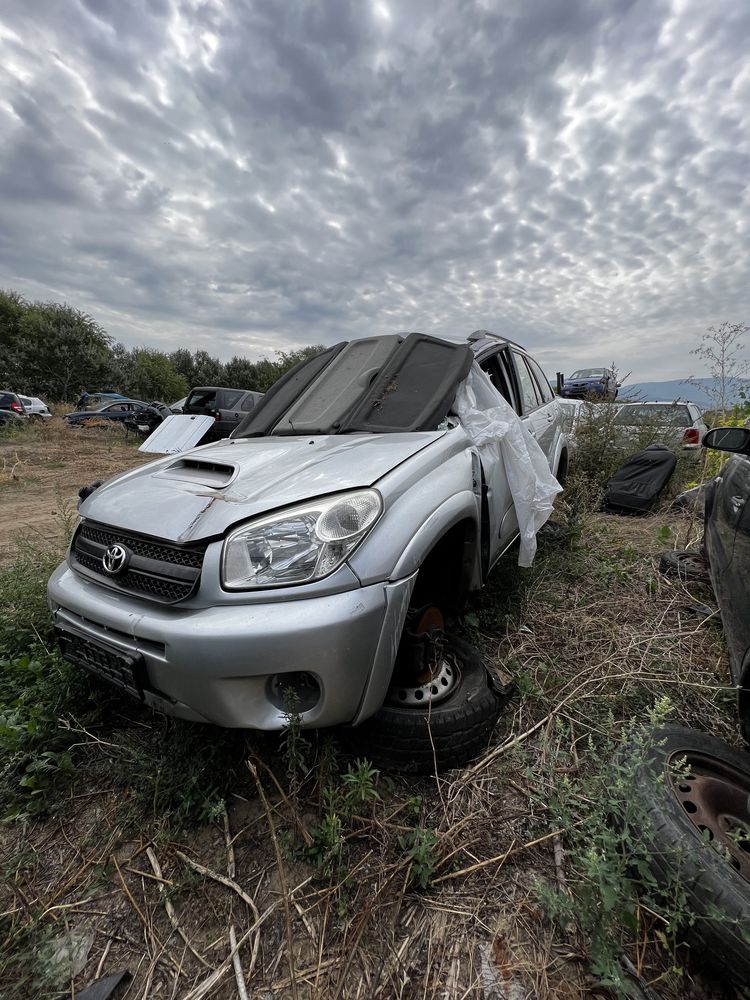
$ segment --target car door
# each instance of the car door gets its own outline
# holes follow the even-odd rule
[[[550,389],[546,395],[541,384],[542,377],[540,372],[539,381],[532,371],[530,360],[514,349],[512,353],[521,396],[522,415],[527,428],[544,452],[551,469],[553,463],[559,419],[557,406]]]
[[[746,611],[750,597],[750,457],[735,453],[726,461],[719,474],[710,486],[707,494],[705,540],[710,565],[711,579],[721,611],[723,626],[730,652],[730,657],[735,683],[739,680],[739,669],[750,647],[750,617]]]
[[[215,432],[220,435],[228,435],[237,426],[244,415],[241,410],[240,403],[244,394],[242,390],[232,390],[220,389],[217,393],[217,408],[219,415],[214,428]]]
[[[483,479],[482,516],[483,559],[486,573],[514,540],[518,532],[518,524],[505,466],[502,456],[498,462],[483,463],[482,470]],[[481,368],[487,375],[495,388],[520,416],[522,411],[519,389],[510,353],[507,347],[502,347],[488,353],[484,353],[477,359]]]

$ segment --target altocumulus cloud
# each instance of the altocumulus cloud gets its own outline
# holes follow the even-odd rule
[[[207,348],[226,357],[394,330],[416,329],[457,338],[480,325],[510,334],[536,350],[549,369],[614,360],[641,376],[689,374],[688,349],[706,325],[724,319],[749,320],[750,34],[750,5],[739,0],[564,0],[499,2],[412,0],[225,0],[4,0],[0,21],[0,281],[34,297],[65,299],[90,311],[125,343]]]

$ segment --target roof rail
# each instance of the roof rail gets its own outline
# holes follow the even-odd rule
[[[518,348],[523,351],[527,350],[523,346],[512,340],[508,337],[485,330],[476,330],[467,336],[467,342],[472,343],[478,342],[487,339],[497,340],[511,345]]]
[[[496,334],[486,330],[474,330],[467,338],[467,342],[476,342],[485,339],[499,339],[503,340],[507,339]]]

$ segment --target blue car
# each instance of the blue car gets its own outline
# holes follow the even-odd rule
[[[620,385],[616,380],[616,375],[611,369],[603,368],[588,368],[578,370],[564,380],[561,395],[566,398],[574,398],[581,399],[592,396],[613,400],[617,398]]]

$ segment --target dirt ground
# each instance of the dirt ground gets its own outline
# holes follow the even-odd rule
[[[86,703],[61,711],[57,726],[69,735],[70,775],[48,809],[0,827],[0,928],[13,951],[14,983],[0,981],[11,998],[72,996],[100,976],[126,969],[131,979],[116,992],[117,1000],[236,998],[240,973],[232,964],[233,939],[250,997],[299,1000],[545,1000],[626,996],[656,1000],[705,1000],[735,995],[706,976],[684,951],[670,956],[655,948],[661,924],[648,910],[638,912],[638,931],[622,949],[631,993],[621,992],[592,976],[585,934],[547,918],[536,887],[540,881],[568,892],[582,884],[571,860],[573,828],[563,829],[546,804],[563,782],[572,781],[576,808],[589,809],[590,773],[600,765],[592,743],[667,696],[674,721],[706,727],[732,741],[737,738],[731,700],[726,697],[727,659],[721,633],[686,610],[691,602],[712,600],[705,587],[666,580],[655,570],[660,550],[694,543],[700,528],[689,516],[666,511],[640,521],[593,514],[581,524],[577,541],[560,550],[551,532],[532,571],[519,571],[512,557],[504,561],[465,617],[464,629],[492,667],[514,676],[519,689],[484,756],[470,767],[438,778],[376,774],[359,807],[345,808],[340,794],[357,763],[321,736],[299,752],[276,739],[172,723],[92,682]],[[59,547],[74,518],[78,487],[149,460],[119,431],[71,430],[56,422],[0,444],[0,557],[7,565],[28,541]],[[18,985],[28,966],[29,986]]]
[[[69,428],[56,416],[48,423],[38,424],[23,435],[0,435],[0,564],[8,562],[17,550],[19,541],[25,539],[35,544],[55,543],[74,520],[79,487],[98,479],[104,479],[150,460],[154,456],[141,455],[136,448],[140,442],[120,428]]]

